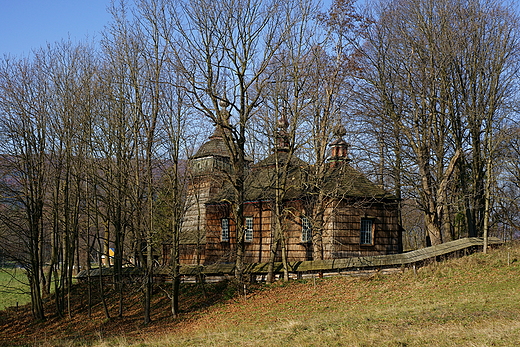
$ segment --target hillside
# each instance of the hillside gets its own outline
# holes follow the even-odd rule
[[[27,309],[0,311],[0,346],[24,345],[39,346],[327,346],[515,346],[520,343],[520,243],[505,245],[485,255],[480,253],[439,263],[433,263],[418,270],[382,276],[378,275],[365,278],[352,278],[340,277],[256,286],[246,297],[232,293],[231,287],[224,284],[206,286],[208,295],[205,299],[199,286],[187,286],[183,298],[183,316],[176,321],[169,317],[168,301],[163,292],[158,289],[154,306],[154,322],[146,327],[141,324],[140,302],[137,291],[128,302],[124,318],[105,319],[100,305],[96,306],[91,319],[86,316],[84,287],[76,286],[73,296],[72,318],[57,319],[51,317],[44,323],[32,323]],[[115,302],[109,304],[115,316]]]

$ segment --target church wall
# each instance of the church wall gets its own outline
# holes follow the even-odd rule
[[[235,260],[233,255],[236,243],[236,226],[234,221],[230,216],[230,210],[229,205],[225,204],[207,205],[206,264],[221,262],[231,262]],[[268,262],[269,260],[272,237],[272,230],[274,226],[273,216],[269,202],[255,202],[253,203],[246,203],[244,207],[244,217],[253,217],[253,240],[250,242],[245,242],[245,250],[244,261],[247,263],[253,263]],[[301,222],[299,217],[292,217],[285,220],[285,228],[286,241],[288,252],[288,260],[292,261],[311,260],[312,254],[312,242],[302,242]],[[222,218],[230,218],[229,226],[230,228],[230,237],[229,241],[223,242],[221,239],[221,233],[222,229],[221,222]],[[294,216],[296,210],[301,210],[301,203],[297,202],[293,202],[289,209],[294,212],[287,215]],[[281,261],[281,245],[277,250],[276,261]]]
[[[332,246],[326,254],[326,258],[339,258],[391,254],[395,254],[401,252],[401,246],[400,227],[398,223],[398,211],[397,203],[393,202],[381,203],[364,203],[350,204],[347,202],[342,202],[334,211],[332,217],[333,222],[330,230],[333,235],[334,240]],[[361,218],[371,219],[373,222],[372,243],[368,245],[361,245],[360,240]]]
[[[289,262],[294,261],[299,261],[312,260],[312,241],[304,242],[302,240],[302,221],[301,217],[304,206],[301,201],[291,201],[286,204],[287,219],[285,221],[285,230],[287,249],[287,258]],[[279,248],[277,259],[277,261],[281,261],[281,251]]]
[[[256,202],[252,203],[246,203],[244,207],[244,217],[253,217],[253,240],[250,242],[245,242],[245,257],[244,261],[247,263],[255,263],[268,262],[269,258],[271,239],[271,211],[268,203],[264,202]]]
[[[229,217],[230,213],[230,208],[229,204],[214,204],[206,206],[207,211],[206,238],[206,246],[205,250],[206,258],[206,264],[221,263],[229,263],[234,261],[234,243],[233,241],[236,237],[234,221]],[[222,218],[229,218],[229,241],[221,241],[221,235],[222,226],[221,222]]]
[[[398,217],[397,204],[393,202],[381,203],[360,203],[342,202],[326,209],[323,235],[324,259],[378,255],[399,253],[401,249],[400,228],[398,224]],[[207,215],[205,259],[205,264],[234,262],[234,256],[236,241],[236,230],[234,221],[230,216],[230,206],[226,204],[207,205]],[[272,233],[271,228],[274,224],[269,203],[257,203],[246,203],[244,207],[244,217],[253,217],[253,241],[245,243],[245,253],[244,262],[249,263],[268,262],[269,258]],[[299,261],[312,260],[312,242],[302,242],[302,226],[299,212],[304,208],[301,202],[295,201],[286,207],[293,213],[288,213],[288,217],[285,222],[285,231],[288,254],[288,261]],[[372,245],[360,245],[360,232],[361,218],[368,218],[373,220],[373,226]],[[221,218],[229,218],[230,238],[225,242],[221,240]],[[281,249],[279,245],[275,261],[281,261]]]

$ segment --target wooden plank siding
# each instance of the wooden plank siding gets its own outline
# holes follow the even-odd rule
[[[222,218],[229,218],[230,209],[228,204],[219,204],[217,205],[207,205],[206,208],[207,213],[206,218],[206,230],[205,259],[205,264],[220,263],[228,263],[232,262],[234,258],[233,255],[234,251],[231,245],[234,238],[236,238],[235,225],[231,217],[229,220],[229,241],[221,241],[221,222]]]
[[[401,253],[401,239],[400,235],[401,231],[398,221],[398,212],[396,204],[379,202],[377,203],[366,202],[362,204],[353,204],[350,202],[341,202],[335,209],[328,212],[331,216],[327,216],[332,222],[332,226],[329,227],[333,234],[330,251],[325,253],[325,259],[329,259],[379,255]],[[360,239],[360,227],[362,218],[367,218],[373,221],[373,226],[372,243],[368,245],[361,244]]]
[[[369,202],[336,201],[325,210],[323,237],[324,259],[329,259],[401,253],[401,231],[398,221],[397,203],[367,201]],[[223,263],[230,263],[234,261],[234,253],[236,242],[236,224],[230,210],[230,205],[226,203],[219,204],[209,204],[205,206],[205,237],[204,264]],[[245,243],[245,263],[257,263],[266,262],[269,258],[274,226],[271,203],[267,201],[247,202],[244,206],[244,218],[253,217],[253,240]],[[302,237],[302,213],[304,209],[303,201],[295,200],[286,202],[285,207],[288,212],[284,224],[288,261],[303,261],[312,260],[313,252],[312,242],[303,242]],[[374,230],[371,245],[362,245],[360,241],[360,232],[361,218],[371,218],[374,223]],[[221,240],[223,218],[229,219],[229,240]],[[276,255],[276,261],[281,261],[281,250],[279,246]],[[181,263],[190,264],[189,257],[184,257]]]

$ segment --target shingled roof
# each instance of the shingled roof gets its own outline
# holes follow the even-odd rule
[[[201,145],[196,154],[191,158],[194,159],[212,156],[217,156],[229,158],[230,154],[229,150],[222,135],[222,133],[219,127],[216,127],[214,133],[210,136],[208,141]]]
[[[284,198],[289,200],[301,197],[304,190],[302,184],[305,180],[305,176],[307,172],[308,164],[299,158],[284,151],[280,151],[272,154],[252,167],[251,173],[246,182],[247,189],[245,197],[247,201],[271,200],[275,198],[275,189],[277,185],[277,176],[281,181],[283,177],[282,172],[287,162],[287,175],[285,183],[286,187]]]
[[[320,188],[328,196],[332,198],[379,199],[395,199],[395,197],[379,186],[373,183],[364,175],[346,162],[331,164],[327,169],[323,181],[313,183],[312,172],[313,167],[304,161],[285,152],[279,152],[270,156],[253,166],[245,184],[246,188],[245,201],[266,201],[273,200],[275,196],[276,177],[282,177],[281,169],[288,160],[290,160],[287,170],[286,192],[284,198],[287,200],[300,199]],[[229,201],[233,199],[233,191],[231,185],[227,185],[221,192],[208,201],[208,203],[219,203],[223,201]],[[276,165],[277,160],[279,169],[277,172]]]
[[[337,197],[348,198],[387,199],[396,199],[395,196],[386,191],[386,190],[370,181],[366,176],[345,162],[338,165],[331,165],[326,172],[321,188],[325,190],[329,195]]]

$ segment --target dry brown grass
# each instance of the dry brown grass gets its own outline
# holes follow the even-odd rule
[[[482,346],[520,346],[520,248],[516,243],[493,251],[489,255],[479,254],[430,265],[419,270],[417,274],[412,271],[397,274],[361,279],[338,277],[314,281],[283,283],[261,286],[246,297],[237,297],[227,300],[226,287],[214,287],[211,298],[204,300],[199,292],[184,297],[184,314],[180,320],[170,319],[167,300],[158,292],[154,312],[154,323],[148,326],[141,325],[141,306],[135,302],[125,318],[106,321],[98,311],[92,320],[85,317],[84,308],[77,306],[74,321],[51,319],[45,323],[29,323],[31,329],[17,335],[14,328],[7,327],[11,342],[45,346],[234,346]]]

